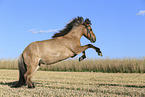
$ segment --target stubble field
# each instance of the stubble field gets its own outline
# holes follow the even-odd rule
[[[8,96],[15,97],[40,97],[38,96],[45,97],[70,97],[70,96],[74,97],[78,96],[82,97],[86,96],[87,97],[91,97],[102,96],[100,97],[108,96],[112,97],[117,96],[131,96],[129,97],[137,96],[144,97],[145,95],[145,74],[141,73],[110,73],[82,72],[69,72],[41,71],[37,71],[34,75],[32,79],[36,87],[37,88],[32,89],[28,89],[26,85],[20,88],[11,88],[10,85],[16,81],[18,80],[18,70],[5,70],[1,69],[0,72],[0,97],[10,97]]]

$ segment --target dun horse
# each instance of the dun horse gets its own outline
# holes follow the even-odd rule
[[[80,41],[80,39],[83,35],[93,43],[97,40],[96,39],[95,34],[94,34],[90,25],[91,23],[89,19],[87,19],[84,21],[82,17],[78,17],[74,19],[68,24],[67,24],[65,28],[58,33],[55,34],[52,38],[52,39],[41,41],[37,41],[32,43],[28,45],[20,56],[18,60],[19,74],[19,82],[15,85],[12,87],[20,87],[23,85],[27,84],[28,86],[28,88],[33,88],[35,87],[31,80],[31,78],[35,71],[37,71],[37,70],[41,64],[51,65],[52,64],[66,59],[72,57],[72,58],[78,54],[82,52],[83,52],[83,54],[79,59],[79,61],[82,61],[85,57],[86,59],[85,50],[89,48],[93,48],[97,53],[98,51],[98,55],[102,56],[102,54],[99,48],[96,47],[91,44],[88,44],[84,46],[81,46]]]

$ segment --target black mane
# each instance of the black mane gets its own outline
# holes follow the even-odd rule
[[[74,18],[71,22],[66,25],[64,29],[60,30],[60,32],[56,33],[51,37],[53,38],[63,36],[67,34],[71,31],[73,27],[80,25],[78,24],[83,24],[84,20],[83,21],[83,17],[76,17],[78,18]]]

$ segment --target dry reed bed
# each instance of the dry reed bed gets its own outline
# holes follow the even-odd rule
[[[119,73],[117,72],[124,73],[145,73],[145,57],[143,58],[131,58],[115,59],[108,59],[110,58],[103,59],[87,59],[79,63],[77,59],[69,59],[65,61],[60,62],[49,66],[45,65],[41,65],[41,68],[40,66],[39,70],[50,71],[67,71],[72,72],[70,71],[77,72],[98,72]],[[11,59],[5,60],[7,59],[1,59],[0,62],[0,68],[3,69],[17,69],[17,59]]]

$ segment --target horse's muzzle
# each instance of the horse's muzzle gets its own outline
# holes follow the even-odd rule
[[[96,38],[92,38],[90,41],[93,43],[97,42],[96,41]]]

